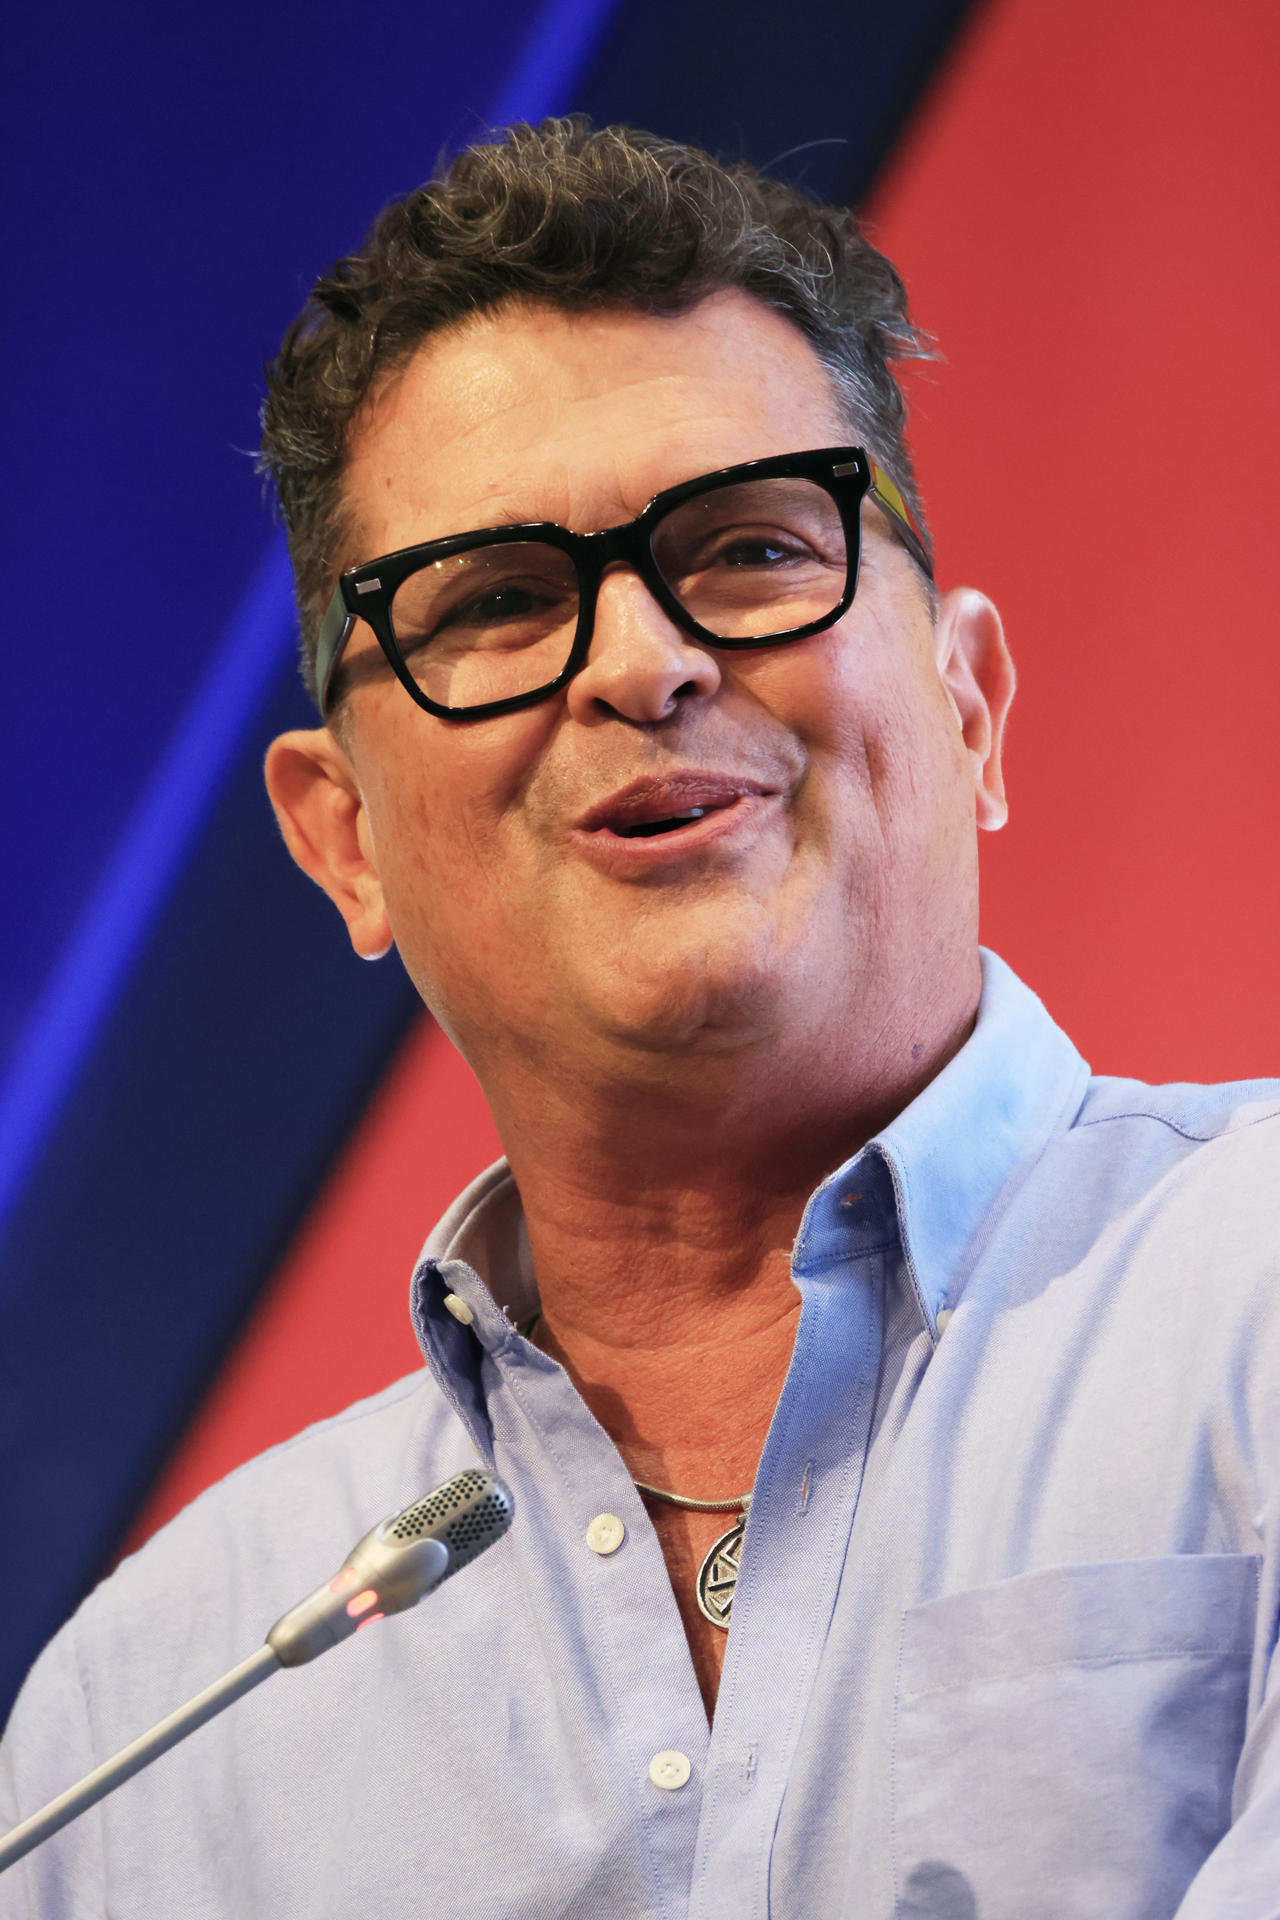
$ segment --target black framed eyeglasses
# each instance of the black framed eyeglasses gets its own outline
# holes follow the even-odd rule
[[[802,452],[744,463],[665,489],[629,524],[581,535],[551,523],[507,526],[465,533],[412,546],[349,569],[341,576],[319,632],[316,667],[321,710],[326,713],[336,693],[336,672],[357,619],[366,620],[396,676],[419,706],[444,719],[478,719],[517,710],[556,694],[587,662],[601,577],[618,560],[634,569],[671,620],[694,640],[720,650],[783,645],[823,631],[844,616],[856,592],[861,546],[861,502],[868,496],[885,510],[890,526],[926,574],[933,574],[925,541],[896,485],[861,447],[842,447]]]

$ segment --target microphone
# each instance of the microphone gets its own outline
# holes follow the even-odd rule
[[[367,1532],[348,1555],[342,1569],[328,1582],[284,1614],[268,1632],[266,1643],[282,1667],[297,1667],[388,1614],[406,1610],[481,1553],[509,1529],[513,1512],[512,1497],[503,1483],[473,1467]]]
[[[285,1613],[270,1629],[263,1647],[0,1839],[0,1873],[280,1668],[298,1667],[386,1615],[406,1610],[483,1552],[510,1529],[514,1509],[511,1493],[501,1481],[473,1467],[383,1521],[359,1540],[335,1576]]]

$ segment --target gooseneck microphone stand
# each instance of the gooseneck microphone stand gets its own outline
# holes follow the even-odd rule
[[[303,1665],[378,1619],[409,1608],[507,1532],[513,1516],[512,1496],[502,1482],[476,1469],[469,1469],[383,1522],[358,1541],[336,1576],[283,1615],[271,1629],[262,1647],[0,1839],[1,1872],[281,1668]]]

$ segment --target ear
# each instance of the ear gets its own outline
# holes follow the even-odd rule
[[[998,610],[985,595],[971,588],[956,588],[944,594],[935,626],[935,657],[940,677],[955,711],[973,770],[977,825],[991,831],[1004,826],[1008,813],[1002,769],[1002,750],[1006,720],[1015,689],[1015,673]]]
[[[328,727],[283,733],[269,747],[264,767],[267,790],[288,849],[298,866],[328,894],[344,918],[355,953],[366,959],[380,958],[392,945],[392,935],[374,859],[372,838],[363,799],[346,753]]]

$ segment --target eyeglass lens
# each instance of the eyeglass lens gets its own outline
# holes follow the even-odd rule
[[[692,620],[717,639],[767,642],[832,614],[844,597],[847,571],[846,541],[839,509],[823,487],[807,479],[786,477],[746,481],[693,496],[664,515],[652,533],[652,553],[661,578]],[[439,704],[460,709],[535,691],[553,682],[568,664],[577,628],[579,591],[575,565],[564,550],[535,540],[481,547],[432,563],[402,582],[390,608],[393,630],[402,656],[424,693]]]

